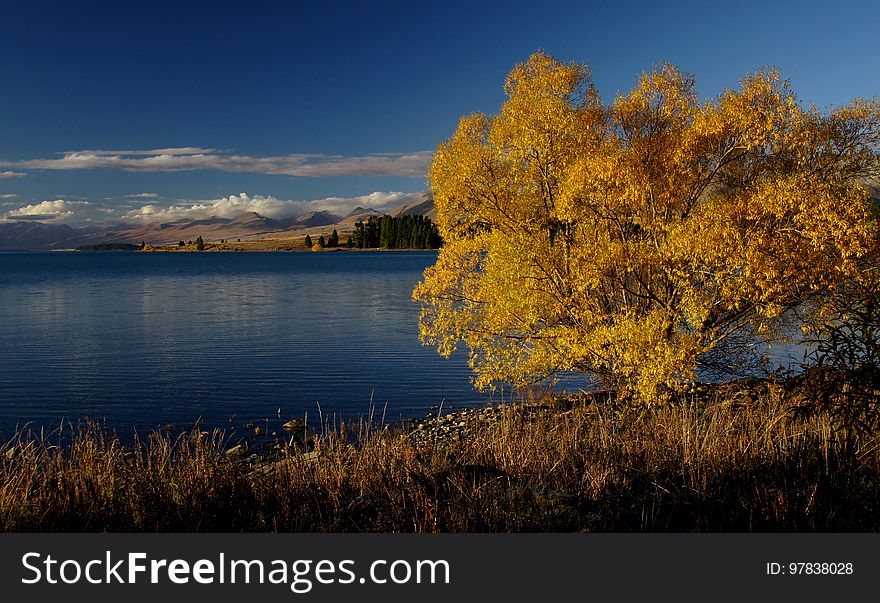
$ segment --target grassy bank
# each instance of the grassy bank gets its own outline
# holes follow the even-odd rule
[[[876,435],[853,442],[842,437],[824,416],[804,417],[780,385],[760,383],[717,388],[688,396],[676,405],[652,410],[616,406],[602,395],[454,414],[412,426],[412,430],[370,429],[363,425],[341,425],[316,436],[308,454],[296,446],[255,463],[225,453],[230,445],[219,431],[201,439],[157,434],[128,445],[94,426],[78,429],[70,443],[57,447],[49,440],[22,435],[0,449],[0,528],[9,531],[563,531],[874,531],[880,529],[880,457]]]

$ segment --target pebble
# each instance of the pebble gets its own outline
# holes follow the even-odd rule
[[[547,407],[523,405],[514,407],[495,407],[473,408],[454,411],[439,417],[434,413],[429,412],[427,418],[415,424],[408,436],[416,443],[435,443],[456,442],[476,437],[481,430],[488,429],[493,424],[498,422],[503,412],[511,412],[518,418],[527,419],[548,411]]]

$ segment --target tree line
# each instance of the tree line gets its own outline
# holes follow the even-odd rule
[[[361,248],[373,248],[378,247],[390,249],[438,249],[442,244],[442,239],[436,226],[429,218],[419,215],[415,216],[411,215],[397,216],[384,215],[380,216],[370,216],[366,222],[357,222],[350,238],[350,247]]]

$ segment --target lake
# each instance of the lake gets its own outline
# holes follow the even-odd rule
[[[274,429],[284,420],[309,414],[311,424],[317,423],[318,406],[326,417],[357,419],[373,413],[377,421],[385,411],[388,421],[422,416],[441,403],[445,409],[483,404],[492,399],[472,389],[466,353],[460,352],[446,360],[418,341],[418,305],[409,297],[425,268],[434,263],[437,252],[216,253],[49,252],[45,253],[0,253],[0,437],[8,437],[19,426],[56,428],[63,419],[74,421],[86,417],[104,421],[122,434],[170,425],[189,430],[198,419],[203,427],[239,427],[269,419]],[[773,353],[776,364],[791,364],[804,350],[788,346]],[[556,390],[589,388],[584,378],[568,378]]]
[[[352,418],[368,415],[372,398],[378,419],[387,405],[388,420],[424,415],[431,406],[465,406],[485,403],[487,399],[473,390],[465,353],[446,359],[418,342],[418,306],[409,298],[424,269],[436,260],[436,252],[271,253],[155,253],[98,252],[92,253],[0,253],[0,433],[7,436],[20,424],[56,427],[62,419],[99,418],[124,433],[133,427],[142,431],[169,424],[188,429],[199,418],[205,427],[236,425],[268,419],[317,416],[318,403],[324,415]]]

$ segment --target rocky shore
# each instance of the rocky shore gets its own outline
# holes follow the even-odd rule
[[[413,421],[408,430],[409,437],[415,444],[448,444],[468,439],[477,439],[486,427],[498,422],[505,411],[512,413],[517,420],[528,422],[554,411],[550,407],[537,405],[518,405],[516,406],[490,406],[469,408],[442,413],[442,409],[432,411],[425,419]]]

